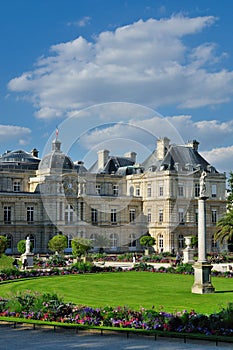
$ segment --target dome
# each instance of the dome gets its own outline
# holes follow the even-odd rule
[[[52,151],[44,157],[43,158],[40,163],[39,167],[41,170],[46,169],[53,169],[70,170],[74,169],[74,165],[71,159],[60,150],[61,143],[59,140],[55,139],[52,143]]]

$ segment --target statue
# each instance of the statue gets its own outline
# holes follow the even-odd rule
[[[29,253],[30,253],[30,240],[29,235],[26,240],[26,254]]]
[[[206,179],[207,174],[204,170],[201,174],[200,181],[200,197],[207,197],[207,193],[206,186],[205,177]]]

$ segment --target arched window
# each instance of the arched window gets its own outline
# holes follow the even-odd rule
[[[71,249],[72,248],[72,244],[71,243],[73,238],[72,234],[68,234],[67,237],[67,248]]]
[[[159,245],[159,248],[161,252],[163,251],[164,243],[164,239],[162,234],[160,234],[159,237],[159,243],[158,241]]]
[[[71,223],[73,222],[74,218],[74,211],[72,205],[68,204],[65,209],[65,222],[66,224]]]
[[[11,252],[12,250],[13,244],[13,240],[12,235],[8,234],[4,234],[4,237],[8,238],[7,239],[7,247],[6,252]]]
[[[217,243],[214,239],[214,235],[212,235],[211,240],[211,245],[212,249],[215,249],[216,251],[217,247]]]
[[[117,248],[118,242],[118,235],[114,233],[113,232],[110,236],[110,244],[111,248]]]
[[[179,234],[178,239],[178,248],[184,248],[184,236],[181,234]]]
[[[90,235],[90,239],[91,241],[93,246],[96,246],[97,237],[96,234],[94,234],[94,233]]]
[[[130,234],[129,237],[129,247],[132,248],[136,247],[136,238],[135,234]]]

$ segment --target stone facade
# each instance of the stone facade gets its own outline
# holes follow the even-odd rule
[[[61,151],[61,142],[57,139],[52,142],[52,151],[40,161],[36,149],[29,153],[23,151],[9,152],[5,153],[0,159],[0,225],[1,235],[7,235],[9,244],[8,253],[17,254],[17,243],[28,236],[33,244],[33,253],[46,253],[49,240],[59,232],[68,236],[67,252],[71,251],[71,240],[75,237],[82,237],[93,240],[94,249],[104,248],[107,252],[136,251],[143,250],[138,241],[141,236],[148,233],[156,239],[155,250],[159,252],[164,251],[182,251],[185,247],[185,237],[197,235],[198,213],[199,180],[202,169],[207,172],[206,182],[209,198],[206,202],[207,222],[207,252],[216,251],[220,249],[213,240],[213,236],[217,220],[226,210],[225,188],[226,184],[225,174],[218,173],[198,152],[198,142],[194,141],[184,146],[171,145],[168,137],[157,141],[157,150],[140,165],[136,165],[136,152],[127,152],[124,157],[117,157],[111,156],[108,150],[99,151],[97,160],[88,171],[82,162],[74,162]]]

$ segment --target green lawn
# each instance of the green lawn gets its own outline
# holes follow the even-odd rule
[[[122,272],[120,273],[86,274],[38,278],[27,280],[14,281],[10,283],[0,283],[0,296],[5,297],[18,291],[29,290],[44,292],[55,292],[64,298],[64,301],[96,307],[108,305],[117,306],[126,306],[138,309],[142,307],[149,308],[153,306],[157,309],[163,308],[166,311],[170,312],[181,311],[185,309],[189,311],[193,309],[198,312],[203,313],[212,313],[218,311],[228,303],[233,301],[233,280],[224,278],[211,278],[217,293],[206,295],[191,294],[191,289],[194,277],[187,275],[166,274],[142,272]]]

